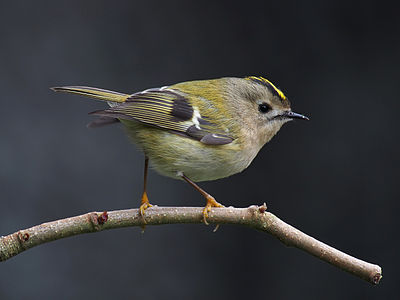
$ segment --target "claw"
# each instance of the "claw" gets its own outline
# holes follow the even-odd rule
[[[139,209],[140,210],[140,214],[143,218],[144,217],[144,213],[146,209],[153,206],[153,205],[149,203],[145,203],[141,205]]]
[[[224,207],[224,206],[216,201],[215,198],[210,195],[207,195],[206,199],[207,201],[206,205],[203,210],[203,222],[207,225],[209,225],[208,221],[207,223],[208,214],[211,210],[212,207]]]
[[[146,223],[144,216],[145,210],[154,205],[150,204],[148,199],[147,194],[145,191],[142,196],[141,204],[139,209],[139,213],[140,215],[143,219],[144,223]]]

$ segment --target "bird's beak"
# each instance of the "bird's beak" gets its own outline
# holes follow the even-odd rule
[[[307,120],[308,122],[309,118],[308,117],[301,114],[296,113],[291,111],[287,111],[282,115],[285,117],[291,119],[296,119]]]

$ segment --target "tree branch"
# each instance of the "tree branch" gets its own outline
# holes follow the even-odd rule
[[[247,208],[236,208],[232,207],[220,208],[213,208],[209,215],[207,222],[217,224],[233,224],[244,225],[271,234],[288,246],[299,248],[339,268],[357,276],[373,284],[378,284],[382,276],[382,272],[379,266],[355,258],[329,246],[307,235],[287,224],[271,213],[267,212],[265,204],[261,206],[251,206]],[[41,244],[67,237],[80,234],[131,226],[145,226],[143,218],[139,216],[138,209],[128,209],[101,213],[95,212],[41,224],[9,235],[0,237],[0,261],[4,261],[26,250]],[[146,225],[155,225],[185,223],[203,223],[202,208],[188,207],[160,207],[154,206],[145,211]]]

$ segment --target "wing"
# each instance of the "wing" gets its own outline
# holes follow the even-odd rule
[[[93,112],[92,114],[108,117],[137,121],[147,125],[171,131],[184,136],[195,139],[205,144],[214,145],[221,145],[231,143],[234,139],[226,134],[215,124],[207,120],[207,116],[202,116],[198,109],[192,106],[187,97],[173,89],[163,88],[151,89],[131,95],[126,101],[122,103],[105,110]]]

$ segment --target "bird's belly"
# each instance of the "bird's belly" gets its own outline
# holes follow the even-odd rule
[[[169,149],[174,154],[161,158],[157,155],[153,156],[150,151],[149,155],[150,161],[155,170],[156,170],[161,174],[170,177],[177,177],[178,172],[182,172],[188,177],[196,182],[214,180],[230,176],[244,170],[249,164],[251,162],[235,151],[225,149],[225,152],[221,149],[216,150],[215,147],[224,148],[225,145],[214,146],[204,145],[193,147],[190,143],[186,146],[182,147],[182,144],[179,148]],[[228,156],[227,152],[231,152]],[[198,141],[193,142],[200,143]]]
[[[144,152],[149,158],[150,164],[156,171],[162,175],[170,177],[177,178],[178,172],[182,172],[193,181],[206,181],[224,178],[242,171],[249,165],[256,155],[258,151],[248,151],[242,147],[235,141],[229,144],[223,145],[206,145],[198,141],[162,130],[143,126],[140,130],[128,131],[133,140]]]

